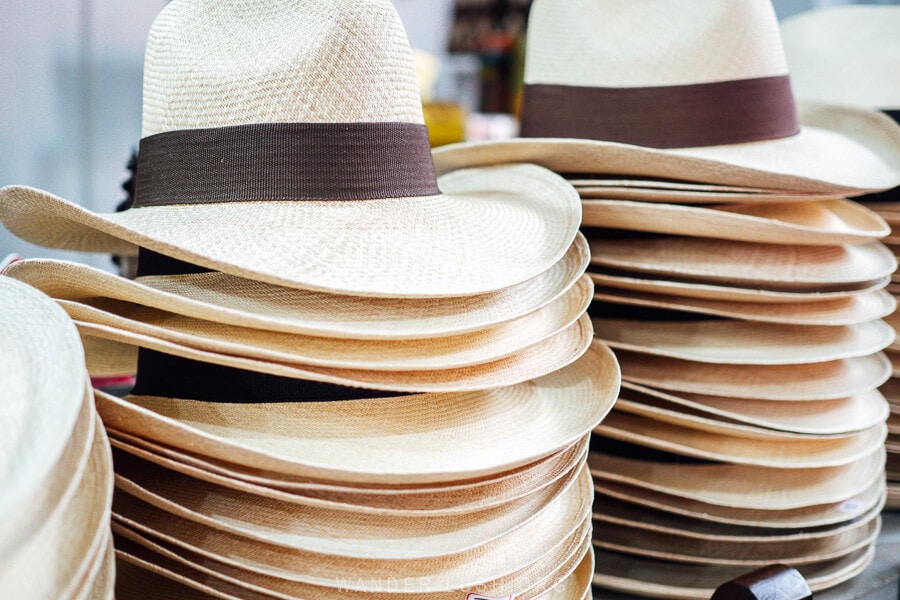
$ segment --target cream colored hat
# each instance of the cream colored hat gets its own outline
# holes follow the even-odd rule
[[[840,291],[869,286],[892,274],[898,266],[895,256],[879,241],[856,245],[806,246],[770,244],[669,236],[654,237],[627,239],[589,239],[592,264],[602,268],[667,277],[693,282],[791,292]]]
[[[793,202],[834,199],[834,194],[814,194],[765,190],[753,191],[731,191],[723,190],[695,191],[688,189],[664,189],[626,185],[617,186],[607,185],[592,185],[587,183],[575,186],[581,197],[583,209],[587,209],[591,200],[598,199],[680,204],[703,205],[729,203],[751,203],[756,204]]]
[[[900,127],[879,112],[848,108],[810,107],[797,115],[775,13],[769,1],[692,0],[675,4],[661,0],[623,4],[609,0],[538,0],[532,7],[529,20],[522,113],[522,139],[446,146],[435,150],[435,163],[442,173],[467,165],[530,161],[560,172],[661,178],[811,192],[857,193],[861,190],[893,187],[900,183]]]
[[[145,57],[142,137],[136,173],[134,207],[121,213],[97,214],[41,190],[18,186],[0,190],[0,219],[11,232],[32,243],[71,250],[132,254],[140,247],[230,274],[286,286],[348,294],[399,297],[461,296],[495,291],[535,277],[560,259],[572,241],[581,218],[578,194],[560,177],[538,166],[524,165],[455,173],[436,180],[411,53],[400,17],[388,0],[271,3],[255,0],[227,2],[178,0],[167,5],[151,27]]]
[[[627,305],[657,308],[758,322],[792,325],[825,326],[849,326],[883,318],[893,313],[897,306],[897,302],[893,295],[884,290],[876,290],[865,293],[805,302],[763,302],[712,300],[662,293],[635,291],[623,291],[614,287],[595,287],[595,300]]]
[[[639,231],[751,242],[805,245],[832,245],[861,243],[884,237],[890,233],[890,227],[878,214],[856,203],[845,200],[810,202],[736,204],[706,207],[607,199],[583,200],[583,225]]]
[[[162,368],[154,377],[140,375],[134,392],[123,400],[98,392],[97,407],[108,427],[212,458],[292,476],[311,476],[341,481],[428,482],[468,479],[522,466],[569,445],[586,435],[609,411],[619,391],[619,370],[611,351],[596,341],[584,356],[566,368],[536,380],[514,386],[473,392],[372,398],[370,390],[336,389],[306,385],[292,392],[289,381],[259,378],[250,374],[201,364],[195,376],[180,368],[186,379],[173,382],[173,369]],[[288,387],[282,402],[273,402],[279,385]],[[269,400],[263,403],[239,403],[253,398]],[[241,392],[243,384],[258,395]],[[490,439],[490,452],[485,451],[484,440]]]
[[[786,56],[790,69],[793,89],[799,99],[893,110],[900,110],[900,84],[896,75],[900,70],[900,48],[896,35],[900,27],[900,8],[893,6],[860,5],[856,6],[838,6],[806,11],[784,20],[781,24],[781,32]]]
[[[375,339],[418,339],[462,334],[504,323],[539,309],[556,299],[576,282],[587,266],[590,255],[586,239],[579,233],[563,258],[546,271],[520,284],[489,294],[441,299],[388,299],[330,294],[275,286],[217,272],[138,276],[134,281],[77,263],[42,259],[21,260],[8,267],[4,274],[27,283],[58,299],[82,302],[91,298],[112,298],[200,319],[244,327],[334,338]]]

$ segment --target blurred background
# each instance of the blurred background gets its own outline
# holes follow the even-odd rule
[[[140,137],[143,48],[148,28],[166,0],[127,2],[120,0],[4,0],[0,5],[0,185],[23,184],[41,188],[96,211],[109,212],[126,196],[120,185],[128,176],[125,166]],[[393,0],[405,25],[412,46],[425,52],[418,57],[425,78],[434,81],[427,91],[426,112],[434,143],[514,135],[524,46],[524,32],[530,0]],[[110,257],[57,252],[30,246],[0,228],[0,260],[12,251],[26,257],[47,256],[76,260],[112,270]],[[847,0],[774,0],[780,19],[814,7],[853,3]],[[899,4],[900,0],[883,0],[864,3]]]

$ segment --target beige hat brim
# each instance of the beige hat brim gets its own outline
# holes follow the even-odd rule
[[[472,333],[419,340],[367,340],[317,337],[239,327],[188,317],[120,301],[105,299],[86,300],[85,304],[62,300],[57,301],[76,323],[98,325],[172,342],[197,349],[261,360],[306,366],[383,371],[424,371],[460,368],[496,361],[538,343],[573,325],[586,310],[592,299],[593,283],[584,275],[573,287],[546,306],[509,322]]]
[[[119,344],[105,350],[112,351],[126,344],[137,346],[180,357],[223,366],[285,377],[379,390],[414,392],[457,392],[515,385],[560,370],[574,362],[586,353],[592,342],[593,332],[589,317],[583,313],[574,323],[553,335],[503,358],[485,363],[464,367],[418,371],[382,371],[309,366],[238,356],[205,350],[132,331],[79,321],[75,323],[83,336],[103,338]],[[123,352],[121,358],[123,372],[135,373],[136,367],[136,352]],[[89,367],[93,359],[87,358]]]
[[[115,553],[111,531],[109,530],[107,540],[103,552],[100,556],[100,564],[99,569],[93,579],[89,580],[85,595],[81,596],[76,596],[77,600],[114,600],[115,592],[116,574],[116,568]]]
[[[422,493],[372,493],[372,488],[360,491],[346,491],[334,487],[311,489],[289,489],[260,482],[250,482],[225,472],[214,472],[174,460],[125,443],[113,436],[111,442],[114,448],[166,469],[237,492],[289,504],[318,509],[337,510],[368,515],[379,515],[403,517],[454,517],[497,508],[550,488],[562,489],[569,485],[578,472],[576,466],[587,459],[587,442],[581,442],[512,477],[501,475],[492,481],[473,485],[462,484],[448,489],[436,489],[424,484]]]
[[[874,212],[856,203],[841,199],[815,202],[736,204],[706,208],[702,207],[648,202],[598,199],[582,201],[582,225],[648,232],[751,242],[808,245],[856,244],[882,238],[890,233],[890,226]]]
[[[743,509],[785,510],[825,504],[843,502],[868,488],[876,480],[883,480],[885,453],[882,447],[868,456],[849,464],[836,467],[805,469],[783,469],[741,465],[665,463],[630,459],[592,452],[588,459],[594,479],[610,480],[720,506]]]
[[[848,326],[883,318],[896,311],[897,300],[885,290],[877,290],[861,294],[855,294],[844,297],[805,302],[783,302],[779,303],[719,300],[711,300],[661,293],[634,291],[623,292],[613,287],[595,287],[595,300],[628,305],[641,306],[738,319],[755,322],[802,325]]]
[[[5,532],[0,544],[0,558],[4,555],[9,545],[21,540],[13,531],[21,526],[30,527],[36,523],[24,517],[32,510],[35,498],[40,494],[47,495],[43,489],[55,475],[54,471],[65,453],[82,414],[87,384],[83,352],[78,335],[69,318],[44,294],[20,282],[0,277],[0,303],[4,308],[0,324],[0,379],[3,383],[3,406],[4,434],[0,436],[0,485],[0,528]],[[90,447],[90,436],[83,440],[82,448]]]
[[[888,413],[888,405],[877,389],[855,396],[827,401],[774,402],[723,398],[685,394],[676,395],[625,382],[615,409],[695,429],[751,439],[818,438],[841,437],[882,424]]]
[[[547,305],[573,286],[588,265],[589,251],[586,239],[579,232],[564,257],[543,273],[520,284],[490,294],[442,299],[388,299],[337,295],[280,287],[216,272],[179,275],[145,276],[130,280],[79,263],[39,259],[20,260],[9,267],[3,274],[34,286],[54,298],[79,302],[91,298],[113,298],[196,318],[245,327],[327,337],[363,339],[417,339],[467,333],[510,321]]]
[[[589,201],[598,199],[603,200],[618,200],[642,202],[698,205],[732,203],[751,203],[756,204],[817,201],[835,199],[835,193],[817,193],[764,190],[752,191],[694,191],[687,189],[656,189],[647,187],[627,186],[598,186],[586,184],[575,186],[583,202],[583,210]]]
[[[607,174],[623,177],[653,177],[706,183],[843,195],[853,195],[872,190],[892,188],[900,184],[900,128],[888,117],[877,112],[854,108],[800,105],[801,133],[787,138],[742,144],[680,149],[656,149],[606,141],[550,138],[522,138],[507,140],[453,144],[437,148],[432,152],[438,173],[446,173],[460,168],[514,162],[532,162],[561,173]]]
[[[866,287],[891,275],[897,267],[897,258],[880,242],[839,246],[794,246],[669,236],[620,240],[606,239],[589,239],[591,251],[591,264],[604,268],[717,285],[797,292],[838,291]]]
[[[760,286],[750,287],[735,287],[691,281],[678,281],[670,277],[658,278],[639,273],[623,275],[596,272],[587,273],[597,286],[606,286],[618,289],[665,294],[687,298],[728,301],[764,303],[797,303],[841,299],[856,295],[868,294],[884,289],[890,282],[890,275],[853,289],[845,289],[834,291],[820,289],[815,291],[791,291],[764,289]]]
[[[641,558],[609,551],[596,550],[596,564],[593,582],[595,586],[652,597],[708,600],[720,584],[744,575],[748,569],[744,566],[700,565],[683,564],[646,558]],[[799,566],[799,570],[814,593],[833,587],[858,575],[872,562],[875,554],[875,547],[867,547],[837,559]]]
[[[573,240],[581,219],[580,200],[573,188],[559,176],[533,164],[456,172],[438,180],[444,194],[428,197],[351,201],[265,201],[141,207],[117,213],[97,214],[43,191],[16,185],[0,189],[0,220],[15,235],[37,245],[70,250],[134,254],[138,246],[225,273],[289,287],[365,296],[408,297],[447,297],[488,293],[521,283],[544,272],[563,257]]]
[[[740,465],[793,469],[830,467],[844,465],[863,459],[883,445],[887,434],[886,426],[882,423],[866,430],[845,437],[816,440],[807,438],[797,439],[752,439],[690,428],[620,411],[613,411],[593,430],[603,436],[679,455]]]
[[[690,321],[653,321],[603,318],[593,318],[595,336],[614,349],[712,364],[771,365],[804,364],[865,356],[884,350],[895,341],[896,333],[888,324],[881,320],[850,326],[772,325],[726,320]]]
[[[745,527],[785,530],[803,530],[847,523],[879,508],[884,503],[885,487],[883,478],[875,478],[864,490],[841,501],[791,509],[748,509],[725,507],[620,482],[595,478],[595,489],[598,493],[647,508],[666,512],[699,521]]]
[[[420,395],[340,402],[232,404],[133,396],[120,399],[98,392],[97,407],[108,427],[221,460],[291,475],[355,481],[418,482],[463,479],[496,473],[524,465],[569,445],[586,435],[610,410],[619,389],[619,367],[608,348],[595,342],[584,356],[570,366],[533,381],[519,385],[467,393]],[[484,440],[490,440],[490,452],[485,451]]]
[[[495,508],[460,515],[453,520],[441,515],[388,515],[351,512],[337,508],[324,508],[280,501],[227,488],[156,467],[144,461],[136,461],[124,453],[116,453],[116,487],[120,492],[185,520],[255,541],[332,556],[401,560],[451,555],[469,551],[511,532],[541,514],[575,482],[566,476],[559,483]],[[587,497],[593,494],[588,484]],[[123,495],[123,507],[129,502]]]
[[[797,365],[717,365],[618,350],[616,355],[622,370],[622,378],[626,381],[669,391],[754,400],[815,401],[848,397],[876,389],[891,376],[891,365],[883,353],[826,362]]]
[[[92,559],[103,547],[108,537],[113,481],[111,455],[104,428],[97,422],[90,446],[90,457],[72,495],[66,501],[32,532],[32,537],[0,564],[0,593],[6,597],[70,598],[90,570]],[[47,576],[47,556],[53,556],[53,576]],[[95,414],[90,414],[91,420],[100,421]]]

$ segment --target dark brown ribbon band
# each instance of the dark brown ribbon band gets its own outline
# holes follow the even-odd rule
[[[522,113],[522,137],[578,138],[617,142],[656,148],[672,148],[710,146],[783,138],[799,133],[799,123],[788,76],[780,76],[692,85],[628,88],[609,88],[535,84],[527,85],[524,91]]]
[[[208,129],[181,130],[152,135],[141,140],[135,179],[135,207],[259,200],[352,200],[439,195],[426,126],[418,123],[374,123],[281,123],[242,125]]]

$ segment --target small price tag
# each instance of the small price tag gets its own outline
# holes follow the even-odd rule
[[[480,594],[474,593],[468,593],[465,600],[515,600],[513,595],[498,597],[494,596],[494,597],[485,596]]]
[[[843,513],[856,513],[860,511],[863,507],[863,502],[857,499],[850,499],[845,501],[838,506],[837,510]]]

